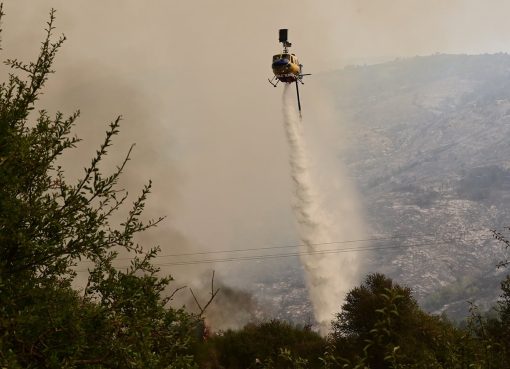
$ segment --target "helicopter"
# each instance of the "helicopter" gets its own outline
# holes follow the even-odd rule
[[[298,59],[294,53],[290,53],[288,49],[293,45],[288,40],[288,29],[279,29],[279,42],[283,44],[283,49],[282,53],[274,55],[272,59],[272,68],[274,75],[272,79],[268,79],[270,84],[276,87],[280,81],[284,83],[296,83],[296,89],[298,106],[300,117],[301,115],[301,106],[299,92],[299,83],[304,84],[303,77],[311,74],[302,74],[303,65],[299,63]]]

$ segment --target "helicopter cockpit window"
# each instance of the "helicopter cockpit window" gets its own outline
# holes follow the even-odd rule
[[[291,55],[287,54],[278,54],[273,56],[273,61],[276,61],[281,59],[285,59],[290,61],[294,59],[293,58]]]

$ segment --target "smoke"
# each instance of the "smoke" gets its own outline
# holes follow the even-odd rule
[[[211,280],[211,276],[207,274],[203,274],[200,279],[193,281],[189,286],[185,286],[173,296],[173,304],[177,306],[185,306],[188,311],[198,314],[205,308],[204,316],[207,326],[213,331],[224,331],[230,329],[239,329],[249,323],[256,323],[272,316],[271,312],[266,307],[259,303],[258,299],[250,292],[246,290],[237,288],[227,284],[220,278],[216,277]],[[206,308],[206,305],[217,290],[219,291]],[[193,293],[189,290],[192,289]]]
[[[310,177],[309,160],[303,137],[302,127],[293,103],[293,95],[289,85],[285,85],[283,96],[283,111],[284,125],[289,147],[289,156],[290,172],[293,184],[294,194],[293,210],[299,225],[299,235],[307,251],[301,255],[301,260],[305,269],[307,285],[313,306],[315,318],[318,323],[322,333],[327,333],[330,323],[349,289],[357,282],[359,265],[356,255],[340,256],[328,253],[320,254],[321,249],[339,240],[336,236],[342,236],[335,227],[331,217],[320,205],[320,199],[317,193],[317,188]],[[356,218],[358,213],[346,214],[350,218],[336,219],[337,223],[347,222],[352,223],[352,217]],[[349,194],[344,193],[343,197],[347,198]]]
[[[75,131],[84,141],[67,159],[65,167],[68,178],[79,175],[100,142],[107,123],[121,113],[125,119],[111,151],[113,168],[134,141],[136,146],[122,182],[134,197],[149,177],[153,179],[154,189],[146,208],[148,217],[169,216],[158,228],[143,235],[142,245],[160,244],[165,254],[244,249],[293,243],[295,235],[287,197],[292,185],[288,180],[284,137],[281,133],[278,92],[267,84],[271,55],[279,51],[277,29],[286,27],[295,52],[312,76],[302,92],[309,159],[308,173],[318,191],[315,195],[316,206],[328,214],[322,226],[334,241],[359,238],[362,228],[355,194],[341,165],[334,157],[345,148],[339,116],[325,96],[318,92],[318,72],[340,68],[353,60],[370,62],[381,57],[409,56],[437,52],[477,52],[509,50],[507,35],[510,28],[506,18],[510,5],[502,0],[491,0],[492,6],[477,1],[397,0],[389,5],[384,2],[351,0],[341,1],[303,1],[297,7],[282,1],[235,2],[222,0],[212,2],[119,0],[88,2],[73,2],[66,0],[6,0],[2,29],[2,57],[30,60],[36,55],[50,8],[57,8],[56,34],[64,33],[68,38],[57,58],[55,67],[38,107],[69,114],[79,108],[82,112]],[[278,280],[280,271],[292,263],[294,259],[276,259],[259,263],[168,265],[172,262],[190,258],[158,257],[164,273],[175,275],[177,287],[200,277],[204,269],[216,269],[233,287],[243,289],[261,280]],[[356,281],[349,269],[361,265],[353,254],[330,255],[318,262],[335,281],[327,282],[342,290]],[[336,312],[340,306],[342,292],[337,292]],[[344,260],[348,255],[353,263]]]
[[[255,323],[261,321],[264,315],[263,309],[259,304],[257,300],[252,294],[245,290],[238,289],[224,284],[219,285],[220,290],[216,299],[205,313],[205,317],[206,321],[214,331],[233,329],[240,329],[248,323]]]
[[[137,143],[121,183],[134,197],[149,178],[153,179],[153,192],[146,207],[147,219],[164,215],[168,218],[157,228],[142,234],[139,243],[145,246],[161,245],[163,255],[154,261],[161,265],[162,273],[175,276],[175,288],[201,279],[203,271],[214,269],[233,288],[257,293],[252,286],[281,282],[282,291],[291,287],[282,281],[282,270],[296,269],[296,259],[276,259],[259,262],[200,264],[200,260],[223,257],[232,253],[178,257],[165,255],[223,250],[248,249],[293,243],[296,239],[287,197],[291,187],[287,174],[286,145],[281,130],[278,92],[267,84],[271,54],[279,50],[277,31],[279,27],[289,27],[293,49],[305,63],[305,68],[312,73],[342,65],[331,47],[338,35],[331,31],[337,22],[333,13],[343,14],[332,1],[327,8],[308,1],[299,8],[272,2],[235,4],[225,1],[203,3],[155,1],[147,4],[132,0],[113,0],[107,3],[73,3],[63,0],[46,0],[35,3],[27,0],[6,2],[2,37],[3,57],[32,60],[38,49],[50,7],[57,8],[56,34],[64,33],[68,38],[57,57],[54,74],[49,80],[39,106],[52,113],[58,110],[68,114],[79,108],[82,113],[74,132],[85,141],[66,156],[64,166],[68,180],[79,176],[100,143],[107,124],[121,113],[124,118],[120,134],[115,140],[107,163],[113,169],[133,143]],[[306,117],[312,117],[315,108],[317,128],[328,130],[326,136],[337,137],[338,124],[326,125],[324,119],[323,98],[317,98],[313,82],[302,91]],[[318,173],[338,170],[336,163],[316,167]],[[173,266],[172,261],[198,261],[188,266]],[[323,158],[333,155],[336,146],[329,146]],[[330,202],[336,208],[343,200]],[[243,256],[262,254],[254,251]],[[334,187],[329,196],[336,197]],[[337,118],[331,115],[329,124]]]

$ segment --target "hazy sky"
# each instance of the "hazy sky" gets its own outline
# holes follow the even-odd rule
[[[270,244],[291,243],[297,238],[292,226],[286,144],[281,123],[281,90],[269,86],[271,55],[281,49],[276,40],[278,28],[289,28],[289,38],[307,73],[316,73],[337,69],[351,63],[369,63],[401,57],[437,53],[477,53],[510,51],[510,2],[502,0],[389,0],[316,1],[231,1],[123,0],[96,1],[6,0],[4,6],[5,16],[2,35],[3,57],[32,58],[36,55],[51,6],[57,9],[57,33],[64,33],[68,38],[57,59],[56,73],[49,82],[40,107],[70,113],[79,107],[83,113],[76,131],[87,142],[67,161],[69,172],[77,173],[86,165],[108,122],[120,113],[125,117],[124,126],[113,156],[119,159],[133,141],[137,143],[126,177],[126,187],[136,190],[150,177],[156,182],[149,213],[169,215],[168,221],[153,236],[166,250],[244,248]],[[312,75],[303,88],[303,107],[308,131],[324,131],[324,118],[335,120]],[[340,131],[326,132],[333,145]]]
[[[314,69],[336,68],[353,59],[369,62],[373,59],[440,52],[449,53],[476,53],[510,51],[508,15],[510,11],[510,2],[503,0],[401,0],[300,1],[298,6],[289,7],[287,1],[266,1],[250,2],[225,0],[196,2],[169,0],[141,1],[125,0],[93,1],[6,0],[5,9],[12,16],[4,21],[9,27],[6,31],[16,32],[18,40],[28,40],[45,16],[48,9],[53,6],[59,10],[59,29],[74,40],[71,46],[75,57],[104,55],[114,63],[117,59],[142,57],[141,63],[149,61],[151,65],[162,67],[175,66],[176,60],[167,60],[168,53],[187,52],[198,49],[213,54],[217,60],[218,52],[224,52],[223,46],[229,45],[231,51],[245,53],[268,51],[275,47],[275,30],[283,26],[291,29],[290,37]],[[78,38],[82,44],[81,53],[76,52]],[[257,60],[264,55],[251,56]],[[131,64],[124,63],[128,69]]]

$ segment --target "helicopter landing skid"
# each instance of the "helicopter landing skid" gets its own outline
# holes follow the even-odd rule
[[[271,79],[273,80],[268,79],[269,83],[272,85],[274,86],[272,87],[277,87],[277,85],[279,82],[279,80],[276,81],[276,83],[271,82],[276,78]]]

